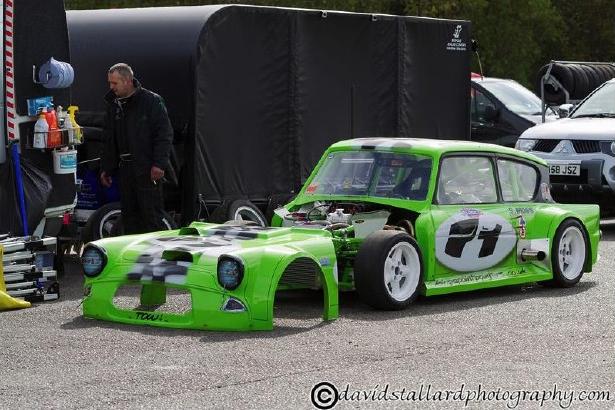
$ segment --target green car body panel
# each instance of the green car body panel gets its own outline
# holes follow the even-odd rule
[[[108,260],[104,272],[96,278],[86,278],[85,285],[89,292],[83,303],[84,316],[133,324],[147,324],[166,327],[220,330],[271,330],[273,323],[273,303],[282,275],[293,261],[313,262],[306,264],[312,268],[315,278],[324,287],[324,320],[335,319],[338,315],[338,295],[334,272],[336,260],[330,233],[298,228],[283,228],[279,229],[212,224],[194,222],[189,227],[178,230],[103,239],[91,244],[105,250]],[[190,289],[192,309],[182,315],[144,310],[119,310],[112,302],[115,294],[121,285],[136,283],[143,285],[142,296],[142,305],[158,305],[165,302],[164,288]],[[217,281],[217,262],[220,255],[234,256],[242,261],[246,274],[244,279],[237,288],[232,290],[224,289]],[[163,263],[176,261],[183,258],[187,269],[171,281],[161,267],[150,273],[135,269],[143,255],[166,258]],[[222,308],[229,298],[235,298],[245,306],[246,310],[226,312]],[[171,272],[177,274],[171,264]]]
[[[554,242],[559,228],[578,221],[586,249],[582,272],[590,272],[598,257],[599,227],[599,209],[597,205],[557,204],[549,198],[547,164],[533,155],[505,147],[471,142],[384,138],[341,141],[327,150],[294,200],[276,211],[270,228],[239,224],[211,224],[196,222],[179,230],[98,240],[89,245],[101,250],[106,256],[106,263],[100,274],[85,278],[86,295],[83,305],[84,316],[127,323],[169,327],[220,330],[272,330],[275,295],[279,289],[323,288],[323,319],[330,320],[338,317],[338,292],[355,288],[355,259],[373,230],[391,230],[408,233],[420,251],[422,277],[416,291],[426,296],[495,287],[554,280],[554,261],[558,264]],[[159,305],[165,303],[165,289],[177,288],[190,291],[192,310],[183,314],[164,313],[149,309],[119,309],[112,301],[121,285],[141,284],[141,305]],[[217,276],[220,257],[234,257],[243,265],[244,276],[236,290],[224,289]],[[455,190],[456,178],[474,172],[487,182],[477,181],[470,194],[465,194],[463,188]],[[394,191],[403,178],[411,180],[410,193],[398,194]],[[239,302],[243,309],[224,310],[230,298]],[[447,176],[453,164],[461,167],[459,172]],[[491,176],[496,184],[490,191]],[[170,275],[162,272],[168,264]],[[524,197],[507,201],[510,196]],[[404,263],[410,253],[400,259]]]

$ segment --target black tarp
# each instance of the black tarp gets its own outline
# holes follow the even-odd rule
[[[470,51],[470,22],[461,21],[305,10],[229,5],[137,9],[72,11],[67,13],[72,60],[78,75],[73,92],[82,109],[81,125],[99,124],[104,106],[102,98],[107,89],[106,69],[120,60],[132,65],[145,87],[161,94],[166,102],[176,134],[176,166],[180,177],[184,222],[195,216],[199,194],[209,200],[243,197],[257,200],[290,193],[299,188],[327,146],[336,140],[370,136],[469,139]]]
[[[30,234],[44,215],[45,206],[49,198],[52,186],[49,176],[42,170],[37,167],[33,162],[26,158],[20,158],[21,177],[24,189],[24,197],[26,208],[27,222]],[[7,160],[4,164],[0,164],[0,206],[0,233],[10,233],[17,236],[24,235],[20,210],[13,156],[9,153]]]

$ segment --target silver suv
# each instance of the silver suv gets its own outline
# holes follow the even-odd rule
[[[572,110],[567,118],[529,128],[520,135],[515,147],[521,150],[530,152],[546,160],[549,165],[551,188],[554,198],[561,202],[587,202],[591,199],[600,204],[602,215],[615,213],[615,202],[612,197],[615,190],[615,79],[606,82],[595,90]]]

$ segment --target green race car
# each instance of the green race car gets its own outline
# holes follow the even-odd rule
[[[274,301],[277,290],[323,288],[325,321],[338,317],[338,291],[355,289],[364,302],[378,309],[392,310],[406,308],[419,294],[433,295],[534,282],[566,287],[575,285],[598,259],[599,213],[598,205],[563,205],[551,200],[546,161],[521,151],[493,145],[454,141],[374,138],[342,141],[328,148],[294,201],[275,211],[271,227],[255,226],[240,220],[219,224],[196,222],[179,230],[98,240],[87,245],[82,256],[85,278],[84,316],[112,321],[168,327],[221,330],[272,330]],[[183,312],[164,311],[168,295],[184,292],[189,307]],[[129,307],[122,305],[122,288],[129,286],[138,288],[137,305]]]

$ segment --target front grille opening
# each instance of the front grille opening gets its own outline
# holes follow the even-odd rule
[[[285,288],[319,288],[319,278],[320,268],[314,261],[308,258],[298,258],[287,266],[278,284]]]
[[[533,148],[533,151],[546,152],[552,152],[555,147],[559,144],[561,140],[557,139],[552,139],[554,140],[538,140]]]
[[[192,308],[192,299],[191,294],[188,290],[172,288],[169,288],[159,284],[124,284],[117,289],[113,299],[113,304],[117,309],[124,310],[133,310],[164,313],[183,314],[190,312]]]
[[[572,141],[575,151],[578,153],[594,153],[601,152],[600,145],[600,141],[586,140],[574,140]]]

